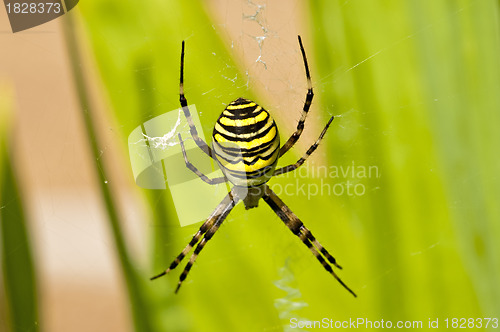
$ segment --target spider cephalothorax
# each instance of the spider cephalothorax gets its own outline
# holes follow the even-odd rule
[[[261,198],[266,202],[285,224],[310,250],[327,271],[334,276],[337,281],[354,296],[357,296],[334,272],[332,265],[341,269],[334,258],[316,239],[300,220],[276,194],[266,184],[272,177],[292,171],[301,166],[304,162],[315,150],[333,120],[332,116],[316,141],[295,164],[276,169],[278,160],[297,142],[303,130],[305,120],[313,98],[313,92],[307,60],[300,36],[299,43],[305,67],[308,89],[301,117],[296,130],[284,145],[280,146],[278,129],[269,112],[251,100],[239,98],[229,104],[218,118],[212,134],[213,142],[211,149],[199,136],[193,122],[184,93],[183,84],[184,60],[184,42],[182,42],[180,80],[180,102],[190,128],[191,136],[201,150],[210,157],[215,159],[225,176],[210,179],[189,162],[180,133],[179,138],[186,166],[208,184],[212,185],[229,181],[234,185],[228,194],[203,224],[189,243],[165,271],[151,278],[155,279],[166,274],[177,266],[196,244],[195,250],[181,275],[176,291],[177,292],[185,279],[198,255],[219,228],[234,206],[241,200],[247,209],[256,207]]]

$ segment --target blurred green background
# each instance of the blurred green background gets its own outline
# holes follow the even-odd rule
[[[109,232],[108,246],[113,250],[119,288],[127,309],[126,327],[127,331],[288,331],[291,318],[307,320],[363,318],[374,321],[422,321],[425,329],[429,319],[443,319],[500,317],[500,222],[500,158],[498,152],[500,113],[500,84],[499,2],[491,0],[321,1],[204,2],[87,0],[80,3],[75,11],[61,19],[67,61],[86,147],[90,149],[96,203],[103,207]],[[178,108],[179,61],[181,40],[186,40],[186,99],[197,107],[207,140],[217,117],[229,102],[241,96],[253,99],[270,111],[277,121],[283,142],[293,131],[305,98],[306,81],[296,35],[302,36],[310,64],[315,96],[301,141],[279,164],[294,163],[314,141],[331,114],[337,118],[307,167],[308,172],[272,179],[270,184],[324,246],[332,252],[344,269],[338,274],[359,296],[355,299],[324,270],[307,249],[265,204],[248,211],[238,205],[199,257],[178,295],[173,293],[184,264],[161,279],[151,282],[147,279],[165,268],[189,241],[201,224],[180,228],[169,190],[146,190],[134,186],[127,155],[127,137],[134,128],[153,117]],[[45,267],[31,257],[36,245],[30,242],[30,214],[23,213],[23,195],[16,190],[23,175],[12,171],[23,161],[13,155],[13,134],[6,119],[13,121],[15,96],[6,85],[0,85],[2,132],[0,213],[2,225],[2,329],[9,331],[51,330],[44,321],[36,283]],[[133,191],[133,203],[143,208],[131,221],[123,207],[123,191]],[[128,223],[140,224],[147,236],[136,247],[128,245],[140,234],[126,231]],[[115,172],[124,173],[125,184],[110,180]],[[75,317],[74,324],[89,317]],[[111,140],[102,141],[112,131]]]

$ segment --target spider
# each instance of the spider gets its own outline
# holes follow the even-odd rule
[[[355,293],[341,280],[332,267],[341,268],[334,258],[316,239],[309,230],[281,199],[266,184],[271,177],[293,171],[302,165],[309,156],[315,151],[334,118],[332,115],[316,141],[296,163],[276,169],[278,160],[297,142],[303,130],[305,121],[313,99],[313,89],[306,55],[300,35],[298,40],[304,64],[308,88],[302,114],[295,131],[284,145],[280,146],[280,140],[277,126],[269,113],[255,102],[242,98],[236,99],[227,106],[217,120],[212,134],[213,142],[212,147],[208,146],[198,135],[190,113],[184,91],[184,58],[185,41],[182,42],[180,73],[180,103],[188,123],[192,138],[203,152],[218,163],[224,176],[216,178],[209,178],[198,170],[188,159],[181,135],[178,136],[186,166],[205,182],[211,185],[229,182],[234,185],[227,195],[202,225],[192,239],[165,271],[151,278],[153,280],[167,274],[181,262],[196,244],[196,247],[180,277],[175,293],[177,293],[201,251],[216,232],[237,203],[242,200],[246,209],[256,208],[261,197],[285,224],[309,249],[326,270],[348,291],[356,298]]]

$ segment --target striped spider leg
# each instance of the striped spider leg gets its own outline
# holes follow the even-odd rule
[[[328,272],[333,275],[336,280],[355,297],[357,296],[338,276],[333,270],[329,262],[337,268],[342,269],[335,259],[316,239],[309,230],[281,199],[267,186],[266,187],[263,199],[280,218],[291,231],[302,240],[303,243],[310,249],[313,254]],[[315,151],[325,134],[334,118],[333,116],[332,116],[316,141],[298,161],[294,164],[283,167],[276,170],[273,175],[274,176],[286,173],[294,170],[301,166],[311,154]],[[325,257],[328,261],[328,262],[323,258]]]
[[[149,279],[153,280],[165,275],[175,268],[184,258],[196,244],[198,244],[188,263],[182,273],[179,280],[175,293],[177,293],[188,274],[198,255],[207,243],[212,237],[235,205],[239,200],[237,196],[231,191],[216,208],[206,221],[202,225],[192,239],[180,254],[176,258],[165,271]],[[211,185],[222,183],[228,180],[224,177],[214,178],[210,179],[189,162],[182,139],[180,132],[178,136],[186,167],[189,169],[205,182]],[[203,239],[200,242],[200,238],[204,235]]]
[[[213,178],[211,179],[201,172],[190,162],[189,162],[185,149],[182,138],[180,133],[179,132],[178,137],[186,166],[189,169],[199,177],[200,179],[209,184],[212,185],[223,183],[228,181],[226,177],[225,176],[221,177]]]
[[[191,135],[193,139],[200,149],[206,154],[212,158],[214,157],[212,149],[199,137],[197,130],[192,119],[190,111],[188,107],[188,103],[184,93],[184,69],[185,43],[183,40],[182,43],[181,57],[180,74],[179,97],[179,100],[182,108],[188,123],[190,130]]]
[[[305,51],[302,42],[300,35],[299,34],[298,39],[303,60],[305,69],[306,75],[307,84],[308,88],[305,101],[303,108],[302,114],[297,126],[296,130],[287,141],[280,149],[279,157],[283,156],[298,140],[300,136],[303,131],[306,118],[312,102],[314,96],[309,68]]]
[[[333,265],[341,270],[341,266],[337,264],[335,259],[315,238],[306,226],[301,221],[278,196],[266,185],[265,192],[263,199],[280,218],[291,231],[310,249],[313,254],[326,270],[348,291],[355,297],[357,296],[339,277],[333,270],[331,265],[326,261],[324,257]]]
[[[175,259],[165,271],[149,279],[153,280],[165,275],[175,268],[179,264],[196,244],[196,247],[188,262],[180,276],[178,284],[175,291],[177,293],[199,254],[209,240],[210,240],[236,204],[239,200],[238,196],[234,195],[234,191],[230,191],[226,196],[202,225],[185,248]]]
[[[294,170],[303,165],[307,158],[316,150],[334,118],[334,116],[332,116],[327,123],[316,142],[312,145],[309,148],[306,152],[304,156],[299,159],[295,164],[289,165],[275,170],[273,176],[275,176],[283,174]]]

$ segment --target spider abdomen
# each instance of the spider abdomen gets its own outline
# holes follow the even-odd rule
[[[278,129],[271,115],[264,109],[254,102],[243,98],[239,98],[229,104],[219,117],[215,125],[213,133],[213,147],[216,159],[225,175],[232,184],[239,186],[258,186],[268,181],[272,176],[278,159],[280,144]]]

